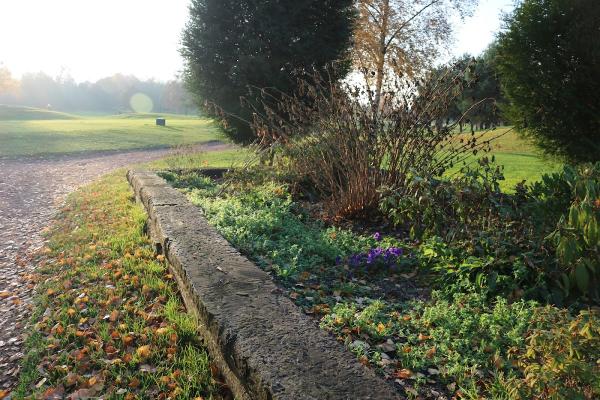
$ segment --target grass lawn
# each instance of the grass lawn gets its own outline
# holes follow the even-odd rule
[[[501,184],[502,190],[512,191],[516,185],[524,180],[528,183],[532,183],[540,180],[543,174],[555,172],[561,169],[563,164],[559,161],[543,156],[539,150],[533,145],[522,138],[513,130],[509,127],[502,127],[488,134],[492,137],[505,133],[503,136],[492,142],[492,151],[489,155],[494,155],[497,164],[503,166],[503,171],[505,179]],[[473,162],[477,159],[473,157],[466,162]]]
[[[159,114],[127,114],[116,116],[105,116],[83,117],[41,110],[0,106],[0,155],[9,157],[73,153],[78,152],[151,148],[156,148],[207,142],[213,140],[225,140],[224,136],[211,120],[203,118],[175,115],[163,115],[167,120],[167,127],[155,126],[155,119]]]

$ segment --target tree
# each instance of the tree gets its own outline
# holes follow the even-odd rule
[[[248,95],[248,87],[275,87],[285,93],[292,94],[296,80],[291,76],[293,71],[314,68],[321,69],[332,62],[346,57],[351,44],[354,12],[353,0],[192,0],[189,20],[183,33],[181,53],[186,61],[185,78],[188,87],[199,105],[215,104],[222,114],[211,107],[204,107],[210,114],[223,116],[228,134],[236,141],[246,143],[253,141],[254,137],[249,124],[253,117],[252,108],[260,108],[259,96]],[[254,107],[243,107],[240,101],[241,96]]]
[[[563,156],[574,162],[600,160],[600,2],[596,0],[525,0],[506,20],[505,30],[499,35],[498,63],[503,89],[508,101],[507,114],[518,129],[527,137],[531,138],[547,153]]]
[[[359,18],[356,26],[353,56],[354,65],[362,74],[371,92],[370,101],[379,107],[385,85],[393,85],[392,80],[397,77],[413,77],[432,65],[441,50],[449,45],[452,32],[450,16],[456,11],[462,16],[471,11],[477,0],[357,0]]]
[[[460,110],[461,114],[469,111],[466,117],[471,126],[471,132],[478,126],[481,129],[488,129],[493,126],[498,125],[501,121],[499,110],[499,105],[503,104],[504,100],[498,75],[496,70],[495,61],[497,53],[496,44],[494,43],[488,47],[483,54],[473,59],[471,56],[464,56],[458,64],[464,67],[471,62],[472,65],[473,83],[467,86],[457,101],[456,107]]]
[[[17,96],[19,85],[18,81],[13,78],[11,72],[7,68],[0,64],[0,102],[7,103],[14,100]]]

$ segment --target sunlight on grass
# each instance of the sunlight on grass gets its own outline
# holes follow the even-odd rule
[[[153,148],[165,148],[173,146],[199,143],[217,140],[226,141],[225,137],[212,120],[182,116],[167,116],[167,127],[155,126],[155,114],[134,115],[128,114],[120,116],[100,117],[82,117],[78,119],[60,119],[42,120],[38,119],[22,120],[10,120],[0,117],[0,156],[24,156],[112,150],[123,150]]]
[[[564,163],[544,156],[535,146],[519,136],[517,132],[508,127],[502,127],[489,133],[489,137],[502,136],[492,142],[492,151],[486,156],[495,156],[496,164],[504,167],[503,172],[505,180],[501,182],[501,188],[506,191],[513,191],[516,185],[524,180],[528,183],[532,183],[540,180],[543,174],[551,173],[559,171],[562,167]],[[466,163],[474,167],[479,156],[473,156],[467,159]],[[457,166],[448,173],[453,174],[457,172],[461,167]],[[467,138],[471,134],[465,134]]]
[[[146,218],[141,206],[132,201],[131,192],[124,175],[124,169],[103,178],[71,195],[49,234],[49,244],[34,280],[40,283],[33,312],[31,334],[27,342],[20,383],[14,394],[14,398],[94,398],[100,396],[110,398],[221,398],[220,387],[212,377],[208,355],[198,336],[196,322],[185,310],[178,294],[177,285],[163,258],[155,257],[153,246],[143,229]]]

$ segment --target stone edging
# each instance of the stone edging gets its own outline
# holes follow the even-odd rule
[[[143,204],[149,216],[148,225],[151,236],[158,250],[165,255],[177,280],[188,310],[198,319],[201,332],[211,354],[223,372],[226,380],[238,399],[277,399],[294,400],[399,399],[397,392],[387,383],[356,361],[355,357],[326,333],[319,329],[311,319],[300,311],[275,285],[268,274],[261,270],[235,250],[203,217],[201,209],[189,203],[185,196],[152,172],[129,171],[127,177],[134,190],[137,200]]]

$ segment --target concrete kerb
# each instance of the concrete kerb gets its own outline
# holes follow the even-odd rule
[[[148,228],[157,250],[165,255],[176,278],[188,311],[197,318],[202,336],[213,358],[223,372],[225,379],[238,399],[327,400],[366,399],[401,399],[398,393],[386,382],[358,362],[343,346],[317,327],[314,321],[300,311],[277,287],[268,275],[239,253],[207,222],[199,208],[188,202],[184,195],[170,186],[154,173],[145,171],[129,171],[127,177],[135,193],[136,199],[143,204],[148,214]]]

